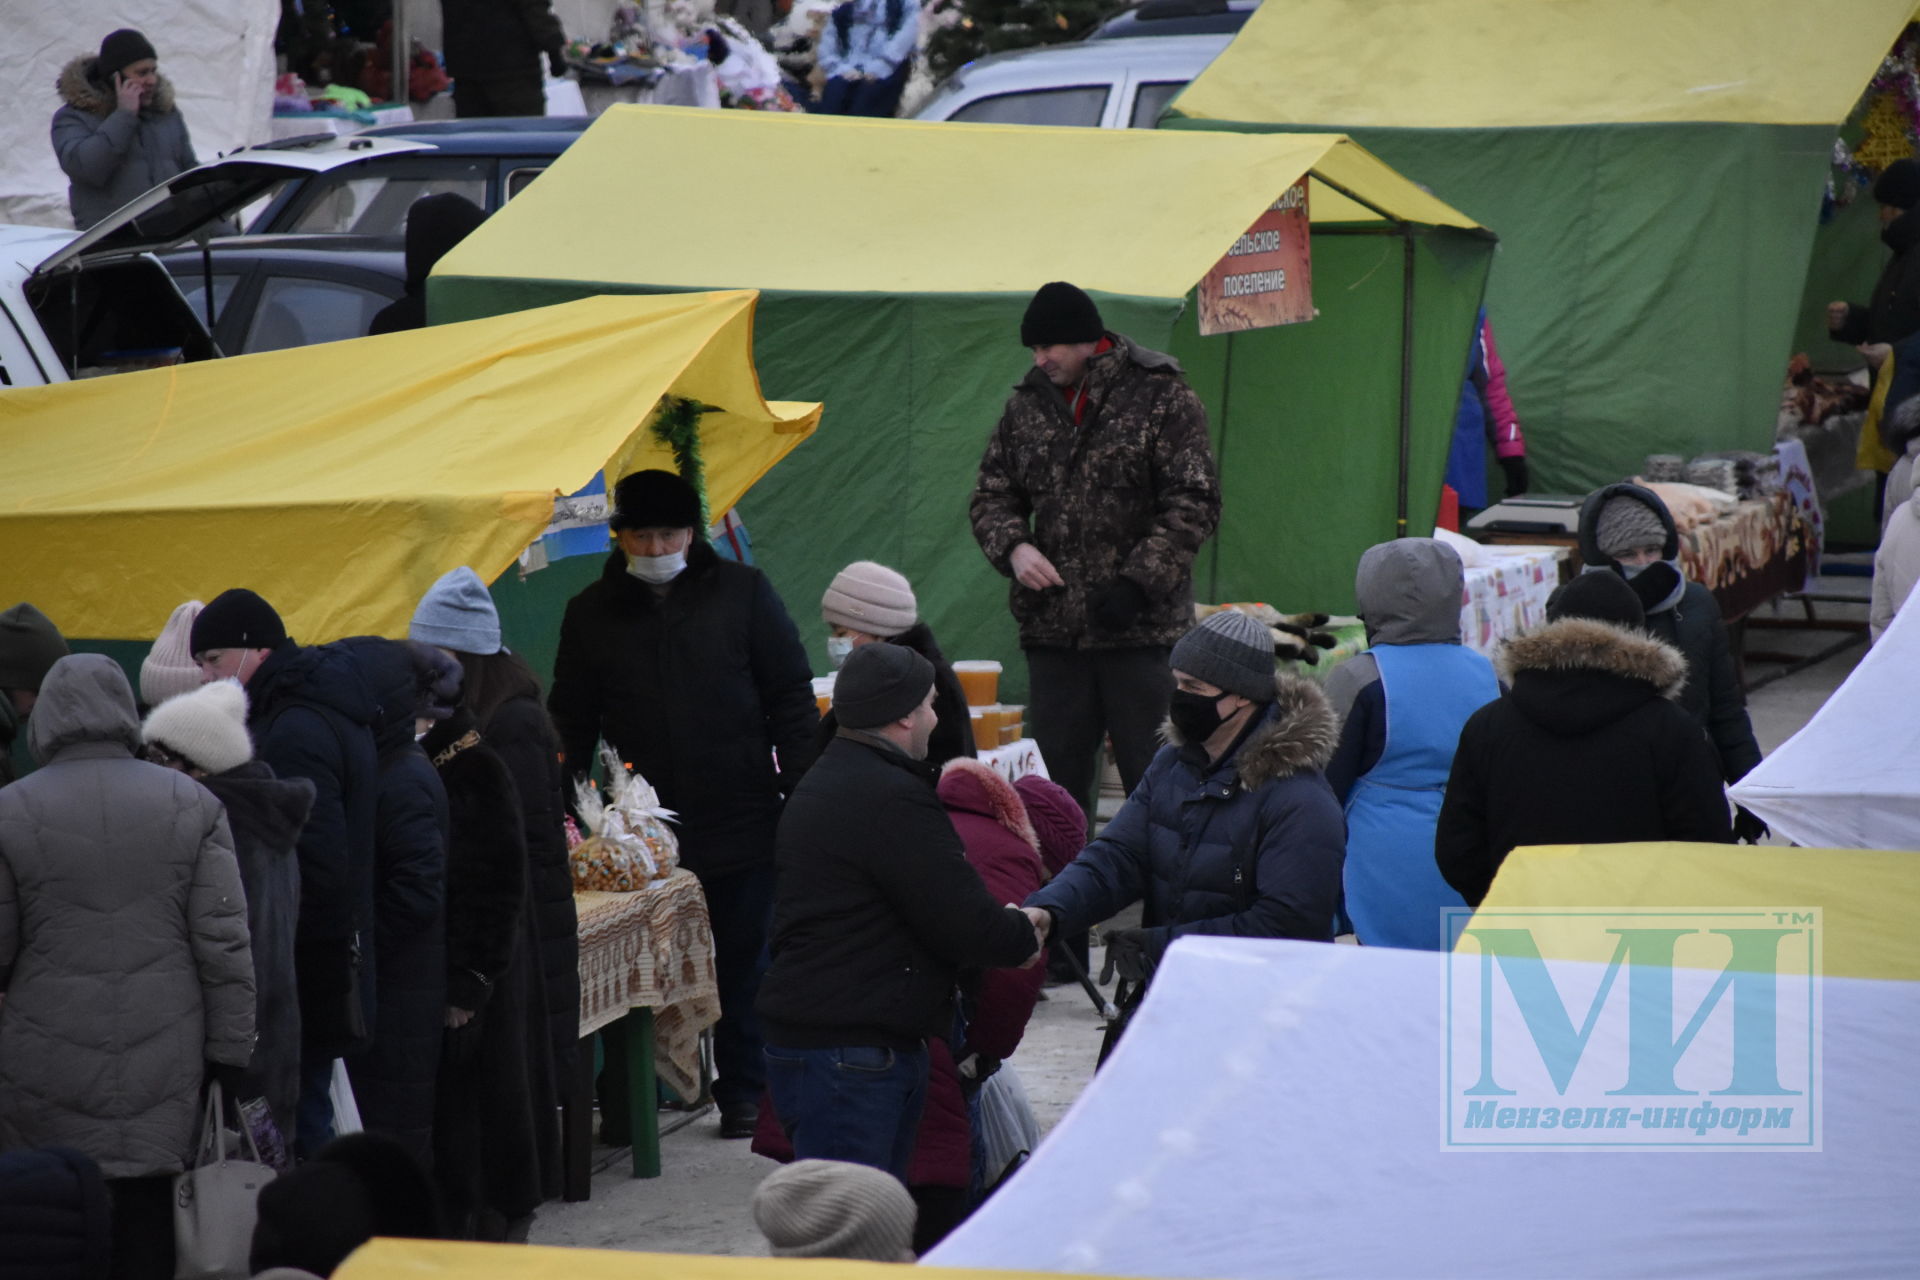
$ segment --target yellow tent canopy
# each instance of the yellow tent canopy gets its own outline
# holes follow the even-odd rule
[[[597,1250],[378,1239],[360,1247],[334,1274],[336,1280],[531,1280],[735,1280],[881,1280],[905,1275],[899,1265],[834,1259],[754,1258],[619,1252]],[[919,1267],[911,1274],[931,1280],[1056,1280],[1060,1273]]]
[[[745,285],[768,290],[847,293],[1031,293],[1037,281],[1065,278],[1096,292],[1159,298],[1181,297],[1205,275],[1270,202],[1304,175],[1311,175],[1309,208],[1315,223],[1395,220],[1465,229],[1477,225],[1341,135],[1205,134],[941,123],[619,105],[607,111],[543,176],[440,262],[434,276],[609,281],[667,289]],[[606,248],[647,236],[647,208],[674,198],[699,202],[699,217],[673,219],[671,252],[656,247],[624,259]],[[793,230],[770,236],[765,211],[770,200],[797,212]],[[1112,235],[1083,234],[1090,221],[1123,222],[1128,252],[1114,252]],[[635,162],[635,157],[672,157],[671,167]]]
[[[441,574],[464,563],[491,582],[552,520],[555,496],[580,490],[595,474],[674,464],[645,426],[660,398],[671,393],[716,407],[700,424],[711,507],[723,511],[818,425],[819,404],[767,404],[751,362],[753,291],[651,297],[600,297],[468,323],[0,394],[0,438],[7,440],[7,465],[0,475],[0,599],[32,601],[73,637],[152,639],[178,603],[242,585],[274,602],[297,639],[315,643],[354,633],[400,634],[422,592]]]
[[[1438,0],[1391,4],[1373,0],[1291,0],[1259,8],[1227,49],[1177,98],[1173,109],[1190,118],[1290,125],[1319,121],[1351,128],[1392,126],[1450,128],[1694,122],[1769,124],[1840,123],[1914,9],[1912,0],[1860,0],[1838,7],[1790,0]]]
[[[1920,899],[1920,854],[1906,852],[1731,846],[1714,844],[1642,843],[1521,848],[1509,855],[1474,918],[1477,924],[1503,911],[1636,909],[1820,911],[1824,972],[1831,977],[1890,979],[1920,982],[1920,938],[1909,917],[1911,905]],[[1588,926],[1556,930],[1551,918],[1535,918],[1528,922],[1543,957],[1607,962],[1609,955],[1595,952],[1595,931]]]

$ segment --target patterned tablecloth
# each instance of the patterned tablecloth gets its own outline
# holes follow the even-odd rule
[[[657,1075],[684,1098],[698,1097],[701,1086],[699,1035],[720,1017],[712,935],[706,903],[696,876],[679,868],[650,889],[627,893],[587,891],[575,894],[578,923],[582,1038],[611,1024],[635,1008],[651,1008],[654,1016]]]
[[[1463,643],[1492,658],[1501,641],[1543,624],[1546,602],[1560,581],[1559,561],[1567,553],[1563,547],[1543,546],[1483,546],[1490,563],[1466,570],[1461,616]]]
[[[1801,553],[1807,541],[1807,530],[1788,493],[1776,492],[1755,500],[1737,503],[1728,514],[1682,534],[1680,563],[1687,579],[1702,583],[1717,594],[1739,585],[1740,581]]]

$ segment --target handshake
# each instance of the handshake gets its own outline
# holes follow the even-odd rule
[[[1052,926],[1052,914],[1043,908],[1026,907],[1022,908],[1010,903],[1006,905],[1023,911],[1031,923],[1035,934],[1036,950],[1020,967],[1026,969],[1042,963],[1045,957]]]

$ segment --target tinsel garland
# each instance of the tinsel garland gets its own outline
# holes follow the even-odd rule
[[[701,417],[715,408],[688,398],[669,395],[661,397],[650,428],[654,438],[671,452],[677,472],[698,493],[701,513],[701,529],[707,528],[712,522],[701,454],[699,429]]]
[[[1822,212],[1822,221],[1869,190],[1880,173],[1895,160],[1915,153],[1915,140],[1920,138],[1920,32],[1910,25],[1883,61],[1849,118],[1860,123],[1864,136],[1850,149],[1844,139],[1836,138]]]

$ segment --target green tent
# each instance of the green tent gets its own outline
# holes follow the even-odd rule
[[[1286,609],[1350,610],[1353,566],[1363,548],[1395,535],[1401,514],[1413,532],[1429,530],[1472,326],[1493,248],[1492,237],[1343,138],[1043,129],[621,106],[605,113],[549,171],[442,261],[428,283],[434,321],[482,317],[600,292],[758,287],[755,363],[769,395],[824,401],[821,430],[753,491],[742,510],[758,554],[825,669],[816,601],[840,566],[870,557],[906,572],[949,655],[1008,661],[1008,697],[1025,687],[1003,581],[983,559],[970,534],[966,508],[984,441],[1029,358],[1017,342],[1018,320],[1034,288],[1052,278],[1072,279],[1097,296],[1108,326],[1180,357],[1210,410],[1225,486],[1225,524],[1197,567],[1200,597],[1268,600]],[[1196,285],[1278,195],[1309,177],[1315,318],[1311,323],[1202,339],[1189,300]],[[545,666],[562,601],[600,570],[595,556],[495,584],[511,641]]]
[[[1435,0],[1389,6],[1370,0],[1291,0],[1261,7],[1229,48],[1173,102],[1167,125],[1207,130],[1340,130],[1502,235],[1487,298],[1541,488],[1577,492],[1636,470],[1647,453],[1769,447],[1786,362],[1799,340],[1819,335],[1808,309],[1857,288],[1876,265],[1869,208],[1825,238],[1811,289],[1808,271],[1835,132],[1914,8],[1914,0],[1856,0],[1834,7],[1792,0],[1614,0],[1610,3],[1543,3],[1539,0]]]

